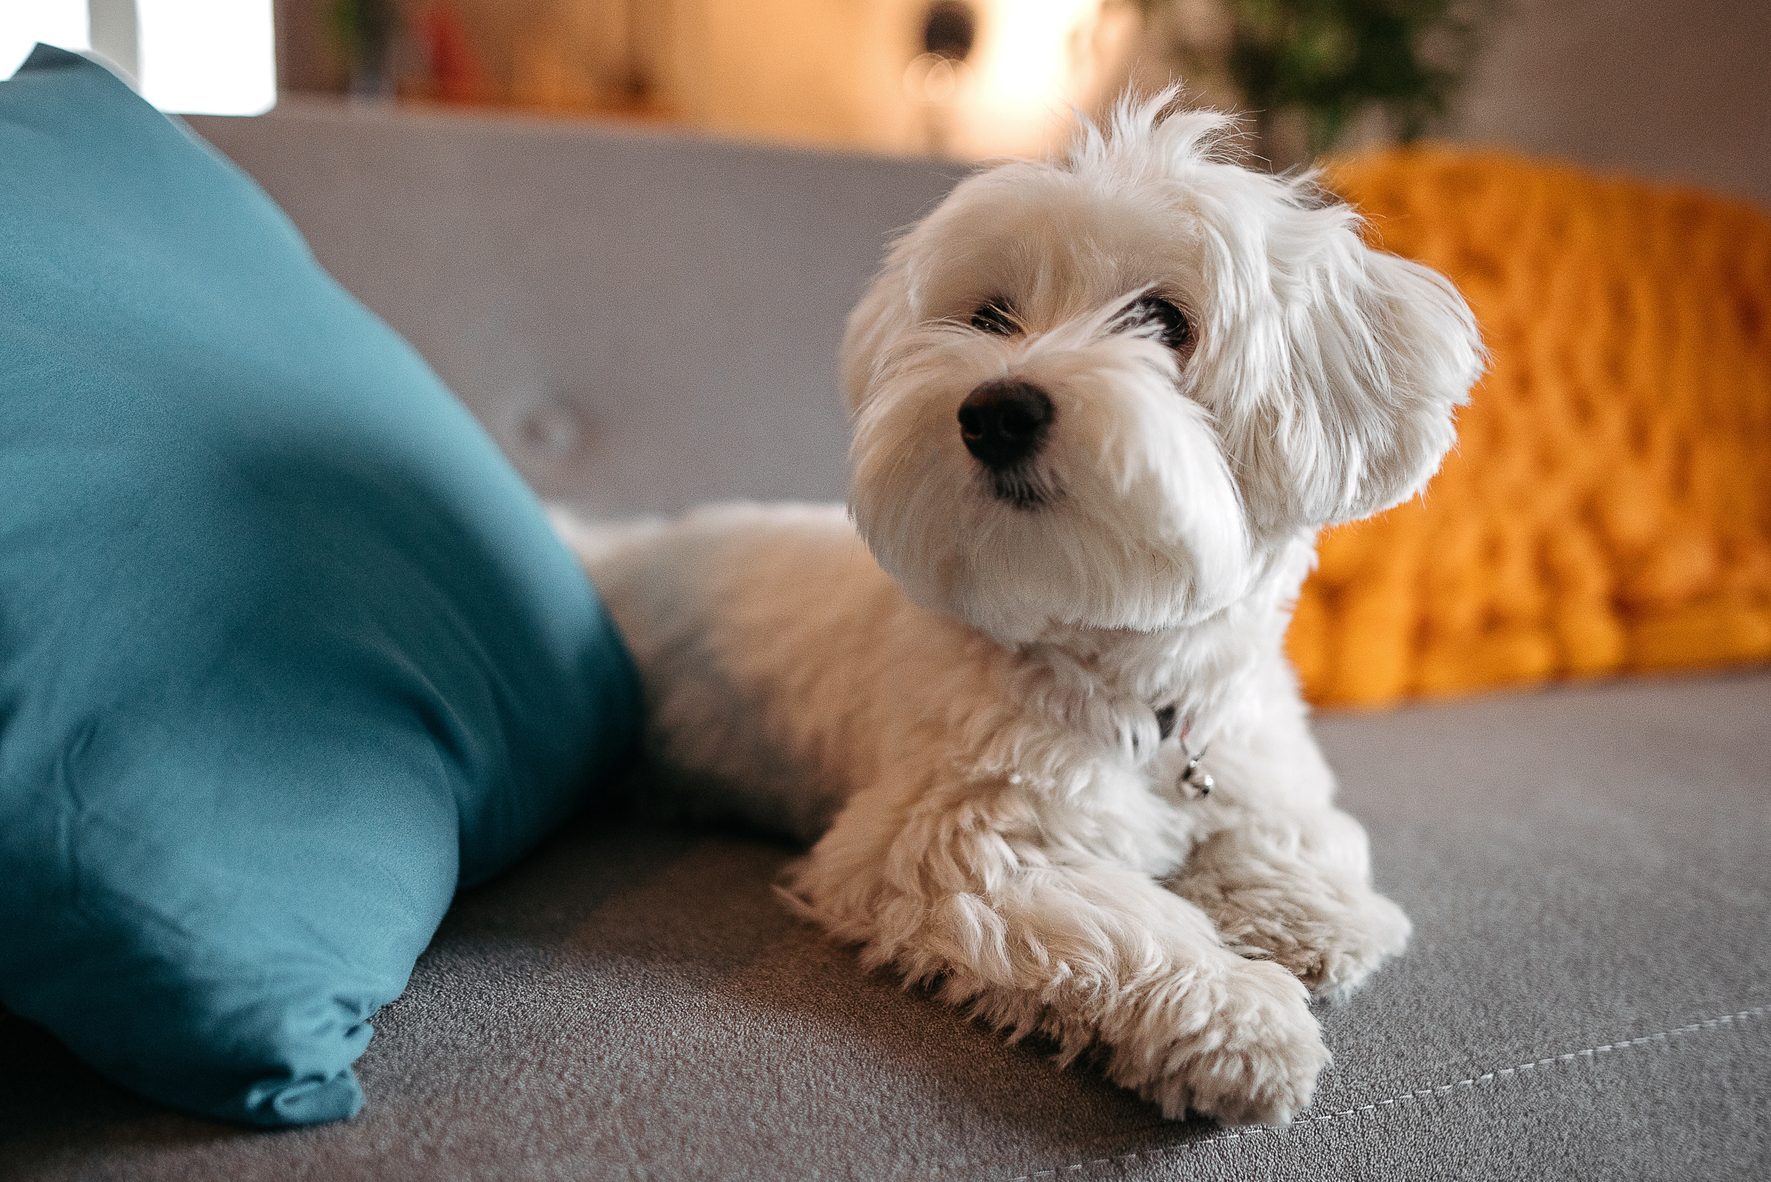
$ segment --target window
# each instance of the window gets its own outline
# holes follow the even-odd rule
[[[272,0],[33,0],[25,5],[0,5],[0,77],[10,77],[38,40],[70,49],[95,51],[132,79],[143,96],[163,110],[182,113],[259,114],[273,106],[276,98]]]

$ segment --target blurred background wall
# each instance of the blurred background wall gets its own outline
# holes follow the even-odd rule
[[[1692,181],[1771,204],[1771,1],[1756,0],[1511,0],[1446,130],[1454,138],[1505,145],[1650,176]]]
[[[559,117],[634,121],[750,140],[966,159],[1045,150],[1061,135],[1072,107],[1096,112],[1127,84],[1148,91],[1178,75],[1199,100],[1252,112],[1250,141],[1279,167],[1416,133],[1503,146],[1652,177],[1687,181],[1771,203],[1771,0],[854,0],[0,0],[0,76],[37,38],[104,51],[166,109],[247,113],[281,100],[337,99],[511,109]]]
[[[1220,44],[1233,0],[988,0],[932,5],[925,0],[405,0],[395,3],[277,0],[280,65],[284,93],[344,90],[353,83],[345,14],[389,10],[402,27],[383,50],[393,78],[367,79],[414,100],[498,104],[538,111],[639,119],[748,139],[964,158],[1042,150],[1053,142],[1072,106],[1096,110],[1129,79],[1147,87],[1179,71],[1210,102],[1239,102],[1235,88],[1163,50],[1170,39]],[[1468,75],[1428,132],[1724,189],[1771,205],[1771,4],[1764,0],[1511,0],[1394,4],[1391,8],[1473,13],[1481,28],[1451,69]],[[1355,118],[1335,141],[1343,149],[1387,137],[1385,128]],[[931,32],[948,40],[929,56]]]

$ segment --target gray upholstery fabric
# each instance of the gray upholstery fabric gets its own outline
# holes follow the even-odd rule
[[[351,1125],[277,1135],[234,1131],[160,1113],[107,1087],[14,1021],[0,1028],[0,1177],[193,1179],[394,1177],[1004,1179],[1029,1176],[1128,1178],[1763,1178],[1771,1164],[1771,935],[1765,919],[1771,900],[1771,675],[1559,691],[1321,722],[1350,807],[1370,823],[1380,879],[1417,921],[1413,950],[1353,1000],[1324,1012],[1336,1060],[1311,1111],[1287,1129],[1229,1134],[1210,1126],[1173,1126],[1081,1068],[1057,1072],[1035,1047],[1009,1047],[934,1001],[858,971],[848,954],[788,917],[768,888],[789,850],[740,837],[646,830],[585,818],[504,879],[463,898],[403,999],[385,1012],[362,1068],[371,1108]]]
[[[350,1125],[281,1134],[242,1132],[167,1114],[107,1086],[24,1023],[0,1015],[0,1179],[803,1178],[1346,1178],[1763,1178],[1771,1175],[1771,825],[1771,673],[1554,691],[1321,721],[1348,805],[1370,824],[1379,879],[1417,923],[1412,951],[1352,1001],[1323,1012],[1336,1059],[1311,1110],[1287,1129],[1240,1131],[1168,1123],[1081,1067],[1059,1073],[1035,1045],[1012,1047],[932,1001],[856,968],[850,955],[790,918],[768,889],[791,849],[736,835],[660,830],[587,816],[500,880],[463,897],[360,1065],[371,1107]],[[873,264],[881,236],[933,199],[949,178],[911,165],[678,143],[559,126],[294,113],[200,127],[262,178],[340,275],[435,359],[544,488],[607,510],[665,509],[713,496],[835,495],[841,487],[841,428],[831,357],[845,307]],[[553,446],[531,424],[561,414],[585,424],[581,445]]]

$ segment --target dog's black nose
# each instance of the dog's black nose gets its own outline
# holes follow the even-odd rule
[[[1050,397],[1038,387],[1023,381],[1004,379],[986,383],[973,390],[960,406],[958,416],[963,442],[970,453],[989,468],[1004,469],[1026,460],[1036,452],[1048,431],[1053,415]]]

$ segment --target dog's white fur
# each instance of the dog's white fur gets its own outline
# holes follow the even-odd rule
[[[972,176],[898,242],[850,321],[843,364],[853,426],[851,524],[839,507],[729,505],[670,522],[614,527],[564,523],[642,668],[653,749],[681,773],[672,791],[702,814],[760,820],[817,841],[790,874],[789,893],[803,912],[864,955],[1010,1031],[1053,1035],[1065,1059],[1092,1049],[1110,1077],[1178,1116],[1190,1108],[1229,1121],[1283,1121],[1308,1101],[1327,1056],[1308,993],[1342,994],[1403,948],[1410,924],[1371,884],[1364,830],[1332,805],[1333,777],[1314,743],[1281,640],[1319,528],[1379,511],[1419,491],[1453,440],[1452,416],[1480,370],[1480,345],[1468,307],[1437,273],[1365,246],[1352,211],[1320,200],[1310,184],[1246,171],[1218,155],[1223,116],[1165,113],[1165,97],[1120,107],[1105,130],[1086,128],[1064,160],[1005,164]],[[1004,502],[963,444],[954,416],[970,390],[1006,375],[1046,389],[1056,415],[1027,479],[1041,496],[1034,508]],[[1123,316],[1130,301],[1154,291],[1187,310],[1195,342],[1178,352]],[[1184,790],[1182,735],[1161,739],[1154,707],[1172,704],[1218,785],[1203,799]],[[1021,331],[999,336],[969,327],[971,311],[992,297],[1012,303]]]

